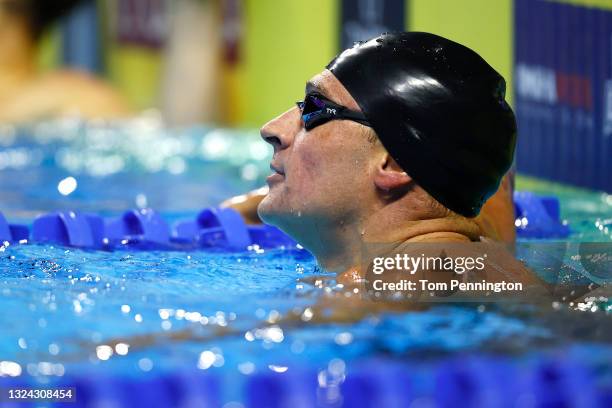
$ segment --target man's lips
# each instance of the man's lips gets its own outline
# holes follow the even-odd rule
[[[276,166],[271,163],[270,165],[270,169],[276,173],[277,173],[284,176],[285,174],[283,170],[280,166]]]
[[[269,176],[268,176],[266,180],[268,184],[281,181],[284,180],[285,175],[284,172],[280,166],[276,166],[272,164],[270,164],[270,169],[274,172]]]

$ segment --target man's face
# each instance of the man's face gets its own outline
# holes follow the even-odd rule
[[[307,131],[304,126],[299,109],[294,107],[267,123],[261,130],[262,137],[274,147],[274,153],[270,166],[273,172],[267,180],[269,193],[260,204],[258,210],[260,216],[265,222],[278,226],[299,240],[304,234],[317,229],[351,222],[353,218],[361,216],[375,195],[375,187],[371,180],[374,169],[373,149],[376,145],[368,141],[364,126],[348,120],[333,120]],[[360,110],[356,102],[331,72],[326,70],[311,79],[307,85],[306,93],[315,92],[338,104],[353,110]]]

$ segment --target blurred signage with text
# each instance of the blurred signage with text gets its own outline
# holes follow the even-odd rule
[[[519,172],[569,184],[612,192],[612,10],[608,10],[543,0],[515,0],[515,41],[514,76],[515,108],[518,126],[517,167]]]
[[[351,47],[355,42],[364,41],[377,36],[385,32],[405,31],[405,22],[406,16],[404,0],[342,0],[341,19],[341,49],[345,49]]]
[[[120,43],[144,46],[154,48],[159,48],[164,45],[168,30],[168,20],[167,16],[169,4],[167,0],[118,0],[116,32],[117,39]]]

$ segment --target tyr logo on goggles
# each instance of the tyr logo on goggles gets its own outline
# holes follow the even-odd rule
[[[306,130],[310,130],[331,120],[351,120],[362,124],[369,127],[370,125],[365,116],[360,112],[354,111],[340,105],[336,104],[321,96],[316,94],[307,94],[304,100],[296,103],[301,112],[304,125]]]

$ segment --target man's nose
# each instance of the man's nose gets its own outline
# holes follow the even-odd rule
[[[265,124],[260,131],[261,136],[265,141],[273,146],[275,152],[281,150],[285,149],[290,146],[293,141],[295,134],[301,129],[301,119],[297,108],[292,108]]]

